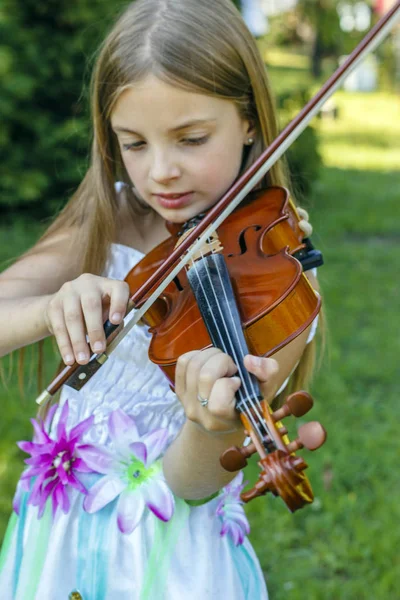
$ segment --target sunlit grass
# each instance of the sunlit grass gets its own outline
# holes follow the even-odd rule
[[[282,69],[286,68],[300,70],[308,70],[309,64],[309,57],[297,50],[290,51],[283,49],[273,47],[275,48],[269,48],[263,49],[262,55],[267,65],[278,67]]]
[[[322,134],[322,148],[325,164],[329,166],[350,169],[367,170],[387,172],[400,169],[400,100],[396,102],[395,97],[384,93],[357,94],[340,91],[334,97],[339,113],[339,118],[335,120],[323,119],[320,125],[320,130]]]

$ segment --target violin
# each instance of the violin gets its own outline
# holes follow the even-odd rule
[[[256,379],[243,368],[242,357],[249,351],[269,356],[305,330],[318,313],[320,301],[302,272],[301,262],[314,262],[312,246],[302,241],[296,211],[285,190],[279,188],[251,193],[273,165],[305,128],[324,103],[342,83],[351,70],[384,39],[400,17],[400,0],[398,0],[365,37],[317,93],[246,172],[203,218],[194,227],[190,223],[181,236],[171,227],[171,237],[146,256],[127,276],[132,295],[127,308],[127,314],[136,309],[122,325],[116,326],[107,321],[104,327],[108,344],[106,351],[92,356],[88,364],[66,366],[35,401],[44,406],[65,383],[79,390],[98,371],[130,329],[142,319],[147,321],[154,335],[150,347],[150,358],[159,364],[172,384],[174,376],[175,360],[179,354],[196,347],[206,347],[212,343],[231,353],[239,369],[242,384],[236,405],[251,443],[242,448],[232,447],[221,456],[221,463],[229,472],[243,468],[251,454],[258,453],[261,475],[253,488],[241,495],[245,502],[269,491],[282,497],[292,512],[312,501],[312,491],[304,472],[307,464],[294,453],[303,446],[313,451],[324,442],[326,434],[319,423],[309,423],[299,428],[299,438],[293,442],[288,441],[286,428],[279,421],[287,415],[301,416],[310,410],[313,400],[304,392],[297,392],[288,397],[284,405],[274,413],[263,400]],[[185,335],[188,327],[193,325],[192,335]],[[255,275],[251,283],[251,269]],[[244,201],[243,207],[233,212]]]
[[[285,438],[287,431],[278,421],[289,414],[302,417],[312,406],[312,398],[305,392],[291,394],[283,408],[272,414],[262,395],[256,378],[245,369],[243,359],[248,352],[260,356],[270,356],[304,331],[318,315],[321,302],[303,272],[301,263],[293,256],[305,248],[297,216],[286,189],[277,186],[249,194],[244,203],[230,215],[210,237],[192,260],[164,290],[143,317],[151,335],[149,358],[163,370],[173,387],[177,360],[183,353],[207,348],[213,345],[231,356],[236,364],[242,384],[236,394],[236,407],[247,435],[253,442],[244,448],[230,448],[221,456],[221,464],[226,470],[234,472],[244,467],[249,456],[258,451],[261,474],[256,486],[241,495],[246,502],[269,491],[281,497],[292,512],[313,500],[311,487],[303,472],[307,465],[304,460],[294,455],[294,450],[304,446],[312,450],[319,448],[326,440],[326,431],[316,422],[301,426],[299,439],[289,445]],[[170,226],[171,236],[150,252],[125,277],[132,292],[142,286],[196,225],[192,221],[179,233],[175,225]]]

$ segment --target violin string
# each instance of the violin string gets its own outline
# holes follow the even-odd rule
[[[253,415],[247,405],[248,402],[259,419],[260,425],[264,428],[266,433],[269,434],[264,424],[263,414],[259,412],[259,403],[252,399],[251,393],[248,391],[246,383],[244,383],[246,390],[247,398],[242,399],[246,409],[246,413],[249,417]],[[228,309],[228,313],[232,323],[234,332],[235,332],[239,347],[240,347],[239,333],[235,323],[234,317],[227,296],[227,291],[224,285],[221,272],[216,262],[216,268]],[[221,315],[222,321],[224,324],[225,313],[220,308],[218,302],[218,296],[216,293],[208,267],[206,262],[206,269],[210,284],[212,290]],[[251,377],[248,378],[254,399],[257,397],[257,393]],[[238,363],[239,372],[242,376],[242,381],[245,381],[247,377],[243,377],[242,363]],[[232,344],[232,349],[235,353],[235,357],[237,361],[236,353]],[[257,426],[258,433],[260,433]],[[230,340],[229,336],[227,340]]]
[[[216,267],[221,286],[226,302],[228,309],[228,313],[230,317],[233,327],[234,332],[239,346],[240,346],[239,332],[236,326],[235,321],[230,305],[227,295],[226,289],[224,286],[220,269],[219,268],[218,263],[216,263]],[[257,392],[251,378],[248,378],[250,383],[251,391],[256,398]],[[240,363],[238,366],[239,371],[242,372],[242,367]],[[218,297],[213,289],[217,303],[218,301]],[[209,276],[211,287],[213,286],[210,275]],[[246,392],[250,397],[250,395],[246,387]],[[206,264],[206,268],[208,272],[208,267]],[[224,315],[221,316],[224,318]]]
[[[195,261],[192,261],[192,269],[194,267],[197,277],[205,299],[208,305],[209,311],[212,316],[214,323],[220,337],[221,343],[224,351],[231,355],[234,358],[240,373],[241,369],[235,349],[232,345],[230,351],[225,345],[217,322],[213,316],[209,302]],[[224,324],[226,333],[228,332],[224,321],[225,316],[220,305],[217,294],[213,285],[212,279],[206,262],[204,262],[205,268],[218,310],[223,324]],[[246,398],[243,394],[243,390],[239,389],[238,391],[244,406],[247,416],[252,423],[254,428],[262,439],[257,422],[255,420],[247,402]],[[247,389],[246,388],[246,393],[254,411],[257,415],[261,425],[265,428],[267,435],[268,433],[265,427],[263,418],[258,411],[258,407],[253,401]],[[221,280],[220,272],[219,274],[222,287],[226,298],[226,291]],[[232,313],[230,314],[234,327],[235,327]],[[203,252],[201,249],[201,255],[204,260]],[[245,379],[242,374],[242,381]],[[226,337],[229,341],[229,336]]]
[[[196,275],[205,300],[209,308],[209,312],[211,316],[215,327],[218,332],[221,341],[222,349],[228,353],[227,349],[223,340],[218,323],[211,309],[211,305],[210,305],[206,291],[204,288],[202,280],[199,274],[197,265],[195,261],[192,261],[192,267]],[[241,395],[245,392],[239,387],[238,393]],[[222,318],[222,312],[219,306],[218,307],[221,316]],[[202,258],[204,258],[203,252],[201,249]],[[243,400],[245,398],[240,398]],[[234,348],[233,351],[234,353]]]
[[[197,265],[193,261],[193,265],[192,267],[197,276],[199,284],[202,290],[204,298],[207,304],[215,326],[219,334],[222,348],[226,353],[231,355],[233,359],[232,353],[235,355],[235,349],[231,347],[231,353],[226,346],[221,335],[219,326],[212,312],[208,297],[204,289],[202,281],[198,271]],[[261,437],[257,424],[250,410],[247,405],[243,390],[239,388],[238,392],[245,408],[246,413],[253,426]],[[218,306],[219,311],[223,319],[220,307]],[[237,356],[235,361],[237,364]]]
[[[227,334],[228,343],[231,347],[223,349],[234,358],[236,364],[244,384],[246,395],[242,396],[241,398],[245,411],[244,411],[261,439],[262,439],[261,433],[259,429],[259,425],[263,426],[267,435],[268,433],[264,426],[263,416],[259,412],[257,404],[253,400],[246,384],[246,376],[243,376],[243,371],[234,347],[230,340],[230,336]],[[208,266],[205,261],[205,268],[214,297],[216,303],[226,332],[227,333],[225,321],[226,316],[219,303],[219,299],[213,284],[212,278]],[[217,263],[216,264],[217,270],[224,295],[226,300],[228,300],[226,292]],[[238,338],[238,333],[236,327],[232,311],[229,311],[229,316],[231,317],[234,330]],[[251,410],[248,404],[250,404],[258,418],[259,422],[257,423]],[[254,395],[256,395],[254,387],[253,388]],[[229,302],[227,302],[228,308],[229,306]]]

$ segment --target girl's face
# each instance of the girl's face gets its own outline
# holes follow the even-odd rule
[[[253,132],[248,121],[241,119],[233,102],[176,88],[159,80],[150,74],[141,82],[124,91],[117,102],[111,118],[112,127],[118,139],[125,167],[138,195],[167,221],[182,223],[213,206],[236,179],[242,162],[243,147]]]

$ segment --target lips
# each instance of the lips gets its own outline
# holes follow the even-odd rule
[[[176,194],[169,193],[169,194],[162,193],[164,194],[154,194],[155,197],[160,205],[164,208],[170,209],[174,209],[181,208],[189,203],[192,197],[193,192],[185,192],[181,194],[174,193]]]

